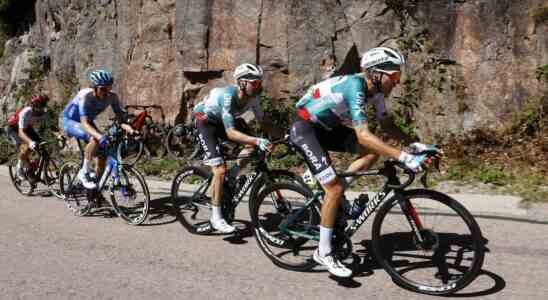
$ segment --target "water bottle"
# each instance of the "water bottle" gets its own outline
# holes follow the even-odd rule
[[[349,214],[350,218],[354,219],[358,218],[365,208],[369,200],[369,198],[367,194],[362,194],[356,199],[355,199],[350,209]]]

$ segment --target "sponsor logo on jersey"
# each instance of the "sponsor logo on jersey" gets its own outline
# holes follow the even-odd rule
[[[321,96],[320,90],[321,89],[317,88],[313,91],[312,96],[315,99],[319,99]]]

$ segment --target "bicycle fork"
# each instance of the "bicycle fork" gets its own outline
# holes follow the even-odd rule
[[[421,220],[415,208],[409,200],[405,198],[401,195],[398,195],[398,203],[410,226],[413,231],[416,238],[419,244],[424,244],[424,239],[422,235],[423,225]]]

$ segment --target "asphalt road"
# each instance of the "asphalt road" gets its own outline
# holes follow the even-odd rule
[[[152,218],[147,225],[135,227],[127,225],[120,219],[101,216],[79,218],[72,215],[62,202],[52,197],[26,197],[18,194],[4,173],[0,175],[0,299],[355,299],[359,298],[380,299],[422,299],[430,297],[405,290],[393,284],[384,270],[375,268],[356,277],[352,281],[341,283],[329,277],[326,272],[302,273],[286,271],[275,266],[262,254],[253,237],[247,237],[240,240],[225,239],[221,236],[193,236],[186,232],[179,222],[164,209],[165,194],[154,192]],[[478,221],[489,244],[482,275],[457,296],[487,299],[545,299],[548,292],[548,225],[497,218],[482,218]],[[361,237],[367,240],[369,227],[365,227]]]

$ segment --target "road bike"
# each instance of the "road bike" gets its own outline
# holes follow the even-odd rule
[[[124,135],[122,140],[119,144],[117,151],[120,159],[129,164],[134,164],[142,160],[149,160],[153,153],[157,156],[163,157],[167,152],[165,140],[167,135],[171,128],[167,123],[165,115],[162,106],[158,105],[127,105],[125,109],[142,110],[137,114],[128,114],[128,123],[141,134],[137,135]],[[152,119],[152,111],[159,111],[161,117],[161,121],[157,122]]]
[[[179,171],[173,180],[171,191],[172,206],[176,215],[188,231],[195,234],[209,234],[214,231],[209,222],[211,214],[212,200],[209,193],[213,177],[211,171],[195,166],[188,166]],[[268,183],[279,182],[291,182],[297,185],[304,184],[300,176],[286,170],[270,169],[266,158],[268,154],[260,150],[256,150],[247,157],[250,161],[252,171],[245,175],[235,178],[225,177],[223,190],[222,211],[223,216],[228,223],[234,222],[236,208],[248,192],[250,199],[256,196]],[[244,157],[232,156],[225,157],[226,161],[234,160]],[[279,155],[278,159],[290,153],[289,147],[286,152]],[[273,144],[283,144],[286,140],[274,141]],[[221,154],[226,151],[221,146]]]
[[[465,207],[448,195],[426,188],[426,173],[420,178],[425,188],[407,189],[415,180],[415,173],[397,161],[387,160],[381,169],[352,173],[338,173],[339,177],[383,176],[386,181],[379,191],[369,200],[357,218],[349,219],[343,209],[339,209],[332,242],[335,255],[343,261],[354,258],[352,238],[365,221],[379,208],[372,225],[371,240],[366,249],[386,271],[397,284],[412,291],[433,295],[446,295],[451,294],[465,287],[475,279],[482,267],[486,242],[477,223]],[[249,208],[256,239],[262,251],[275,264],[286,269],[298,271],[307,271],[317,266],[311,256],[318,246],[321,214],[321,207],[325,192],[321,189],[314,191],[306,186],[285,182],[268,184],[257,196],[250,199]],[[402,183],[402,177],[408,178]]]
[[[108,130],[107,134],[111,143],[98,154],[106,157],[107,162],[106,167],[98,181],[96,189],[86,189],[77,178],[77,174],[81,167],[81,163],[73,162],[66,163],[61,169],[60,180],[60,185],[65,194],[65,202],[68,208],[77,216],[83,216],[90,215],[96,209],[100,208],[104,201],[103,192],[109,193],[110,203],[117,215],[121,217],[126,223],[133,225],[137,225],[141,224],[146,220],[149,210],[150,195],[148,186],[143,175],[133,166],[125,163],[118,158],[117,151],[118,145],[123,137],[122,129],[119,123],[115,121]]]
[[[37,148],[33,152],[35,155],[30,154],[30,165],[24,171],[24,179],[16,175],[18,158],[12,157],[9,164],[9,172],[12,183],[18,192],[24,195],[32,195],[40,183],[48,187],[49,192],[58,198],[63,199],[63,195],[58,186],[58,182],[62,161],[59,156],[55,157],[50,156],[50,152],[59,152],[65,145],[65,139],[62,137],[56,137],[39,143]]]

